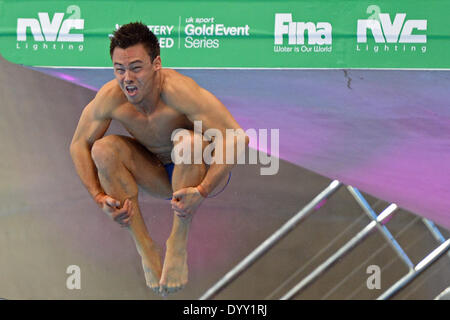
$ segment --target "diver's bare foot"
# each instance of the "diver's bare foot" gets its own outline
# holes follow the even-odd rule
[[[185,246],[181,246],[174,243],[167,242],[167,248],[161,278],[159,283],[160,289],[160,293],[164,295],[176,292],[180,290],[185,286],[188,281],[188,277],[187,254]]]
[[[155,246],[152,246],[145,251],[145,253],[141,254],[142,260],[142,264],[146,281],[147,286],[151,288],[155,293],[159,293],[159,282],[161,277],[162,267],[161,254],[161,250]]]

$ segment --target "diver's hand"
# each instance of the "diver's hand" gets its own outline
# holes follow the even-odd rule
[[[128,199],[125,200],[123,206],[121,207],[120,201],[117,200],[103,193],[99,193],[95,198],[96,202],[109,217],[118,223],[123,227],[128,227],[134,212],[132,202]]]
[[[197,188],[193,187],[184,188],[179,190],[174,193],[171,201],[172,207],[176,214],[181,218],[190,218],[196,211],[205,198],[201,195]]]

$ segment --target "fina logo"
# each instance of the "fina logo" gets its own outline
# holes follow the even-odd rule
[[[303,45],[305,41],[305,32],[308,36],[308,45],[332,45],[332,27],[330,23],[326,22],[318,22],[316,25],[312,22],[292,22],[292,13],[275,13],[275,22],[274,41],[275,45],[283,45],[283,35],[288,35],[288,45]]]
[[[367,30],[370,29],[376,43],[426,43],[427,39],[426,35],[412,34],[414,29],[421,30],[427,30],[427,20],[405,20],[406,16],[405,12],[396,14],[393,22],[392,23],[389,14],[385,13],[378,14],[379,20],[371,19],[359,19],[357,23],[357,43],[367,43]]]
[[[78,19],[80,18],[72,19],[68,18],[63,21],[64,13],[55,13],[51,22],[47,12],[39,12],[38,15],[39,19],[27,18],[17,18],[17,41],[27,41],[27,30],[29,27],[35,41],[46,41],[69,42],[83,42],[84,38],[83,34],[70,33],[71,29],[83,30],[84,26],[84,19]]]

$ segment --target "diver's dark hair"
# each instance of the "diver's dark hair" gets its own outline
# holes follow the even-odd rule
[[[156,57],[160,55],[160,48],[158,40],[156,36],[150,31],[146,25],[141,22],[133,22],[128,24],[122,25],[119,29],[115,31],[113,35],[110,39],[110,55],[112,59],[112,57],[114,50],[117,47],[124,49],[135,45],[140,43],[144,45],[150,57],[152,62]]]

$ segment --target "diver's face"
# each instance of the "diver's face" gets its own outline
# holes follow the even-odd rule
[[[122,90],[130,103],[137,104],[141,102],[145,97],[145,95],[150,93],[153,83],[154,76],[157,69],[154,63],[152,63],[149,55],[142,44],[138,44],[124,49],[117,47],[114,50],[112,58],[115,76]]]

